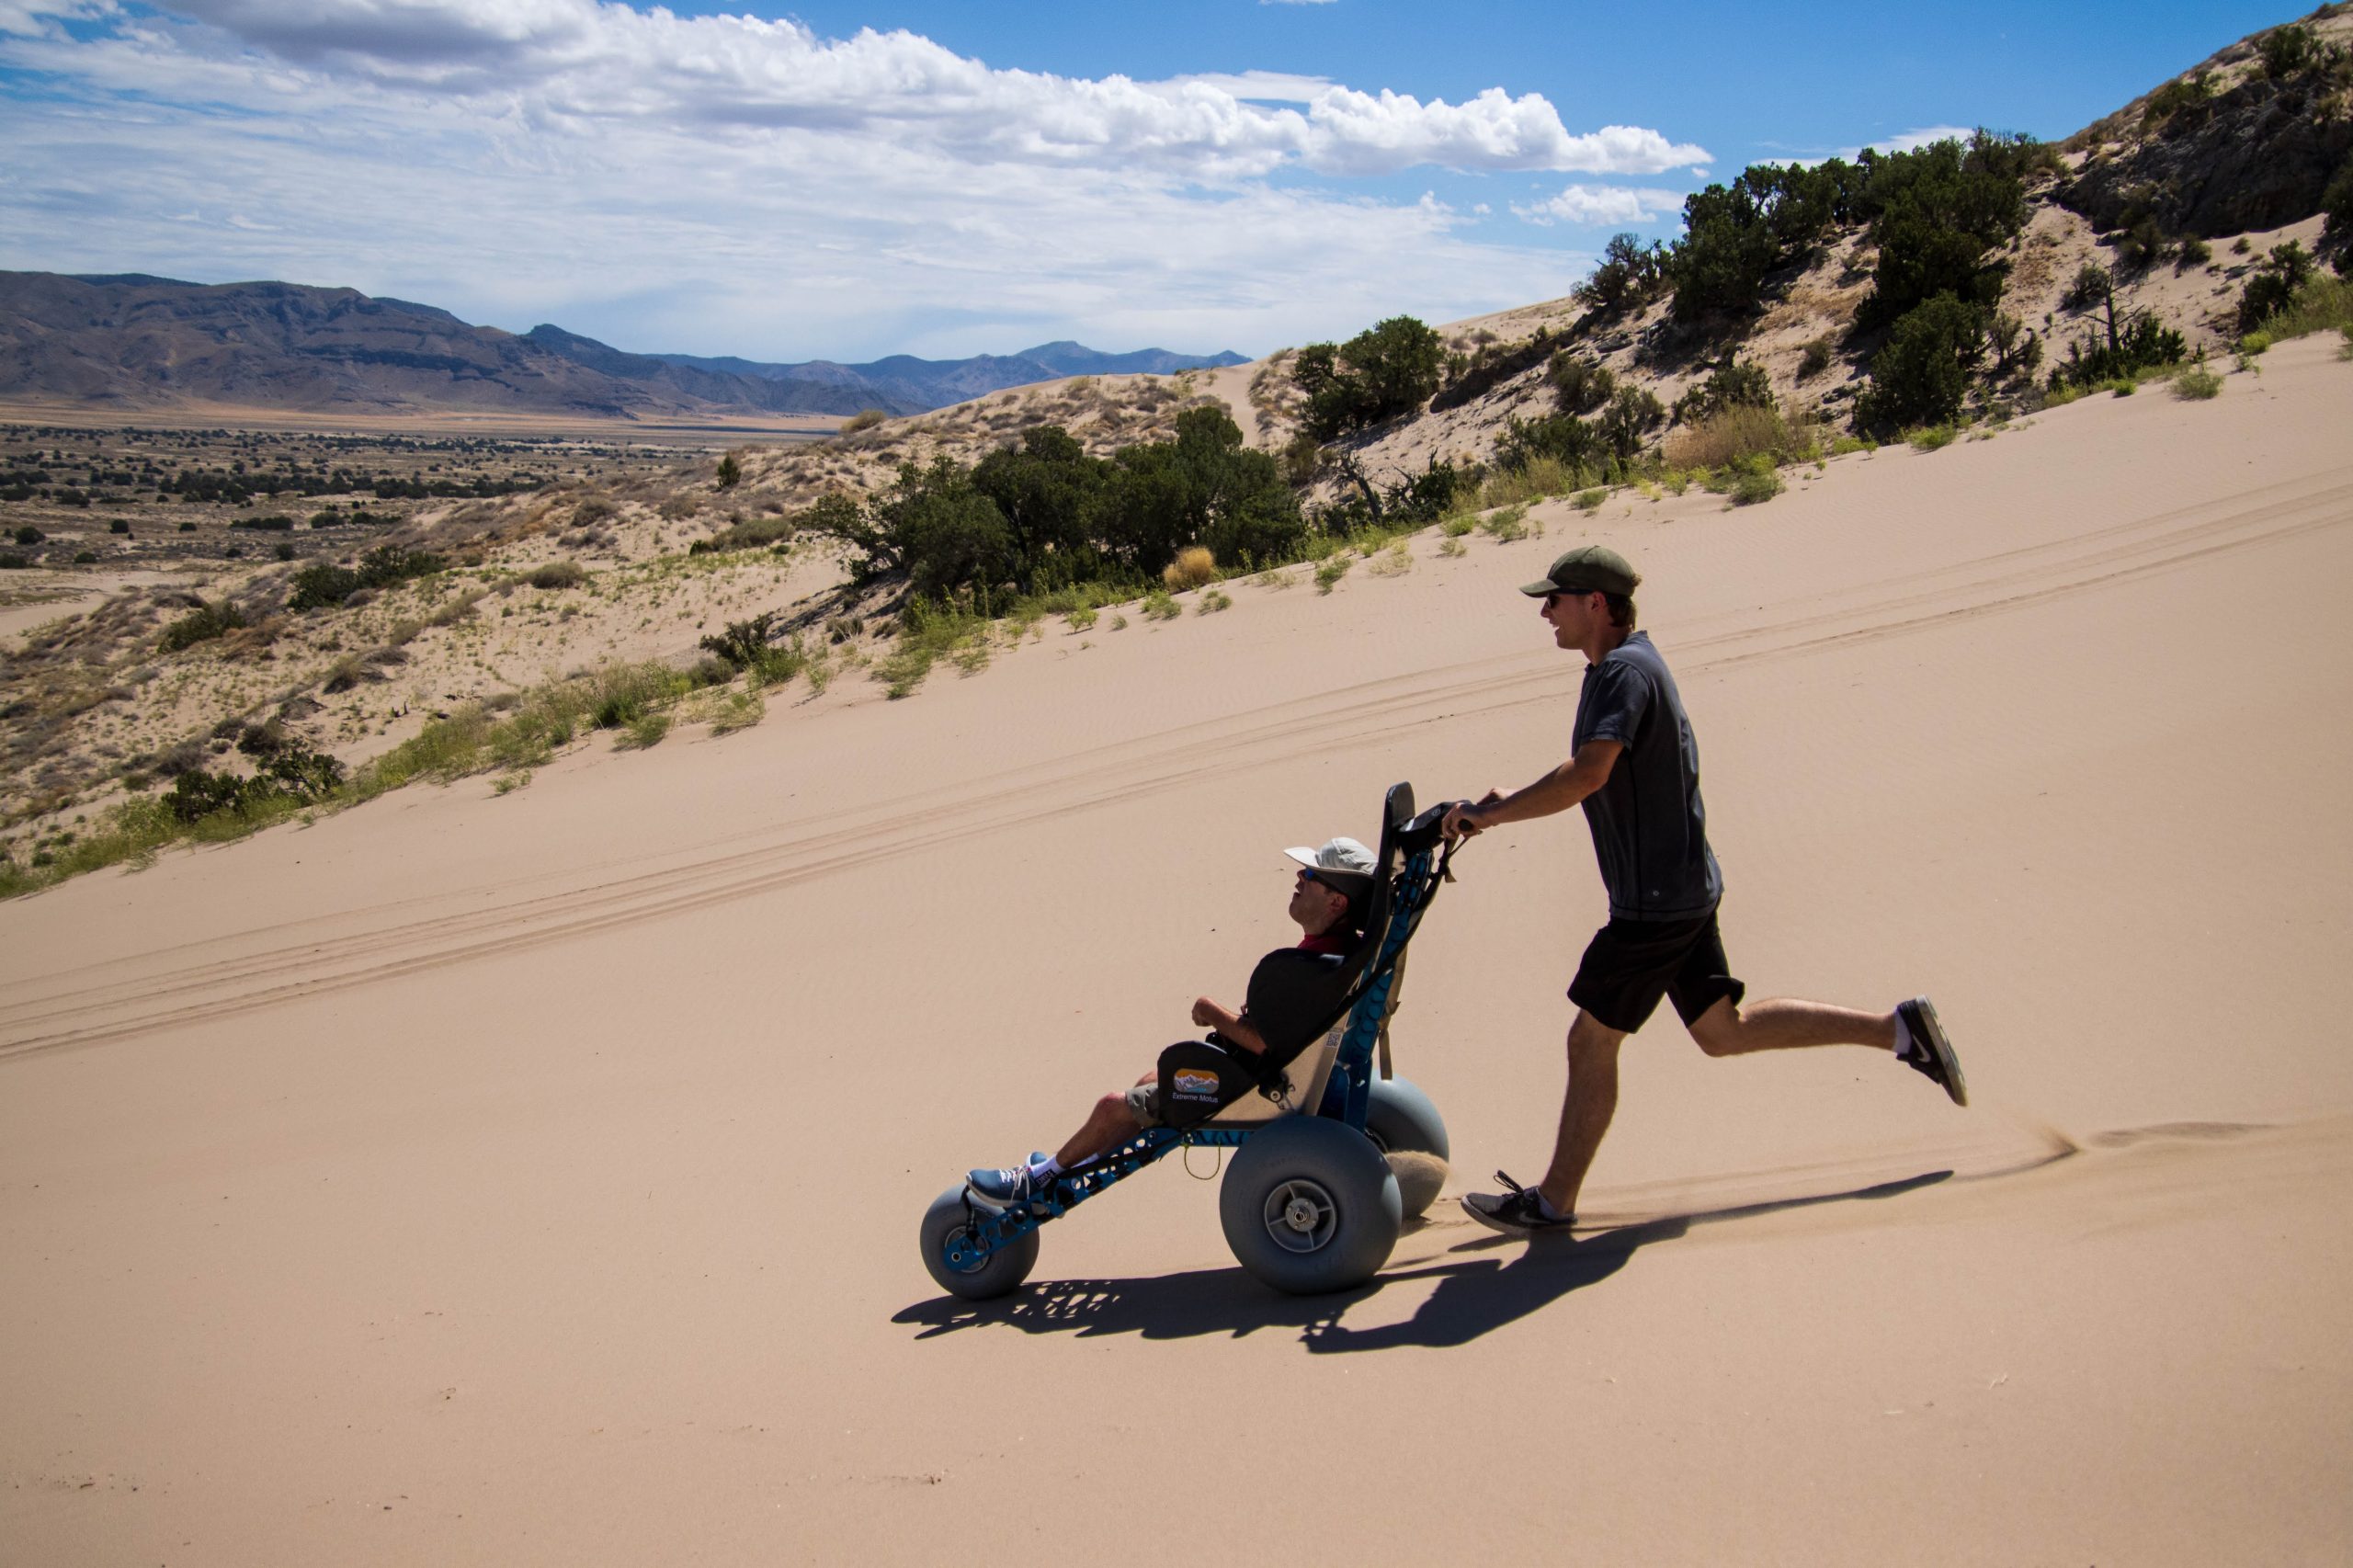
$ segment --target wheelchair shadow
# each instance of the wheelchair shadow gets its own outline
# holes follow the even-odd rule
[[[1130,1279],[1074,1279],[1032,1284],[997,1301],[974,1302],[945,1295],[901,1310],[891,1321],[922,1327],[918,1341],[977,1326],[1005,1325],[1033,1334],[1135,1335],[1153,1340],[1219,1335],[1236,1337],[1268,1329],[1295,1329],[1311,1354],[1348,1353],[1411,1346],[1432,1348],[1461,1346],[1533,1313],[1615,1274],[1643,1247],[1681,1238],[1694,1226],[1726,1222],[1830,1203],[1885,1199],[1949,1180],[1955,1173],[1940,1170],[1862,1187],[1665,1217],[1580,1236],[1540,1235],[1524,1243],[1487,1233],[1449,1250],[1455,1256],[1516,1250],[1515,1256],[1471,1256],[1383,1273],[1354,1290],[1313,1297],[1291,1297],[1271,1290],[1237,1266]],[[1350,1329],[1343,1320],[1350,1308],[1404,1282],[1434,1279],[1436,1286],[1409,1320],[1366,1329]]]

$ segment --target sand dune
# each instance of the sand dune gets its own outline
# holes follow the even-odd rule
[[[2353,911],[2346,592],[2353,581],[2353,369],[2314,340],[2280,347],[2212,403],[2097,398],[1984,442],[1843,460],[1767,506],[1727,513],[1714,496],[1551,512],[1546,538],[1348,577],[1333,596],[1240,586],[1223,615],[1047,639],[911,700],[816,703],[728,738],[573,755],[506,798],[474,779],[0,906],[0,1562],[937,1562],[974,1553],[1054,1558],[1160,1530],[1250,1562],[2342,1562],[2353,1541],[2353,1075],[2335,992]],[[1370,830],[1383,787],[1407,778],[1429,799],[1526,780],[1563,752],[1578,676],[1512,588],[1574,538],[1607,539],[1645,570],[1643,618],[1675,664],[1700,736],[1733,960],[1754,988],[1878,1004],[1928,989],[1961,1043],[1976,1098],[1969,1112],[1865,1051],[1711,1062],[1665,1020],[1629,1047],[1623,1104],[1574,1244],[1506,1244],[1453,1210],[1495,1166],[1537,1175],[1558,1105],[1564,983],[1601,903],[1581,824],[1503,829],[1471,846],[1419,940],[1397,1030],[1399,1063],[1447,1112],[1458,1169],[1373,1288],[1321,1301],[1275,1297],[1233,1265],[1210,1186],[1169,1165],[1049,1230],[1030,1288],[990,1308],[941,1299],[915,1256],[921,1207],[964,1168],[1050,1142],[1282,937],[1283,845]]]

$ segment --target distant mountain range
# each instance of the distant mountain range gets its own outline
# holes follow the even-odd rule
[[[1009,355],[936,361],[897,355],[867,364],[758,362],[741,358],[631,353],[546,324],[520,335],[467,324],[438,308],[341,290],[268,281],[205,286],[138,274],[96,276],[0,271],[0,398],[62,400],[136,411],[201,402],[312,413],[387,414],[453,410],[614,418],[791,414],[917,413],[1009,387],[1083,374],[1157,373],[1244,363],[1238,353],[1190,357],[1156,348],[1108,355],[1065,339]]]

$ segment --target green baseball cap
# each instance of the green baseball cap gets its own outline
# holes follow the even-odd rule
[[[1523,585],[1520,591],[1533,597],[1562,592],[1583,593],[1599,591],[1620,596],[1631,596],[1642,580],[1625,558],[1605,546],[1588,545],[1569,551],[1554,560],[1544,580]]]

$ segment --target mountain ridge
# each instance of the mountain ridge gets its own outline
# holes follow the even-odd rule
[[[205,285],[139,272],[75,274],[0,271],[0,398],[60,399],[115,409],[160,410],[199,401],[288,411],[368,415],[460,411],[627,419],[688,415],[922,413],[989,392],[1083,373],[1171,372],[1245,362],[1233,352],[1191,357],[1155,347],[1112,355],[1064,339],[1020,354],[936,361],[898,354],[864,364],[764,362],[728,357],[633,353],[547,323],[520,335],[469,323],[438,306],[343,289],[266,279]]]

